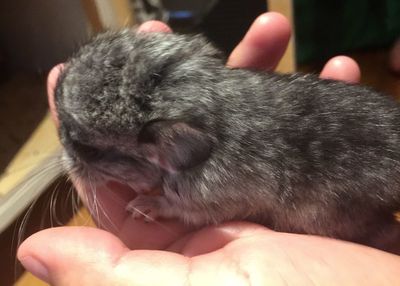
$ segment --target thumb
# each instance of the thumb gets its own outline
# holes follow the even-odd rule
[[[98,229],[85,227],[61,227],[46,230],[36,233],[23,242],[18,251],[18,258],[25,268],[39,278],[49,283],[56,285],[90,285],[82,282],[86,281],[88,282],[93,280],[93,276],[101,275],[103,279],[107,279],[108,271],[111,264],[129,250],[118,239],[109,233]]]
[[[103,230],[85,227],[59,227],[45,230],[37,233],[28,238],[20,247],[18,251],[18,258],[25,268],[36,276],[53,285],[172,285],[178,285],[188,272],[185,266],[186,261],[184,257],[175,253],[160,251],[137,250],[131,251],[115,236]]]

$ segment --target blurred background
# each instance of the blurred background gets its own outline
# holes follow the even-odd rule
[[[297,71],[317,73],[330,57],[341,54],[352,56],[359,62],[362,70],[362,82],[398,98],[400,94],[400,40],[400,1],[396,0],[253,0],[249,1],[207,0],[16,0],[0,2],[0,208],[0,267],[0,285],[46,285],[25,273],[16,261],[15,253],[18,243],[31,233],[50,226],[69,224],[92,224],[84,208],[76,216],[77,201],[70,184],[62,174],[62,169],[59,163],[60,148],[56,131],[48,115],[45,81],[48,72],[53,66],[66,60],[83,44],[96,34],[104,30],[135,26],[148,20],[158,20],[166,22],[176,31],[182,33],[203,33],[228,55],[244,35],[254,19],[264,11],[277,11],[288,17],[294,27],[294,35],[286,53],[278,68],[279,73]]]

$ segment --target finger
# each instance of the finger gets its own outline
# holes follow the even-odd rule
[[[272,70],[276,67],[285,51],[291,35],[291,29],[289,21],[285,17],[278,13],[272,12],[264,13],[256,19],[243,39],[234,50],[231,54],[228,60],[228,66],[239,68],[253,68],[261,70]]]
[[[166,25],[165,23],[159,21],[151,20],[153,21],[148,21],[140,25],[138,29],[138,32],[172,32],[171,28]]]
[[[35,234],[26,240],[21,246],[18,252],[18,258],[27,270],[52,285],[176,285],[177,281],[183,281],[187,271],[184,257],[173,253],[152,251],[129,251],[119,239],[109,233],[98,229],[78,227],[63,227],[44,230]]]
[[[48,75],[47,80],[47,88],[48,102],[51,115],[52,119],[58,128],[59,124],[57,112],[54,99],[54,93],[58,78],[61,72],[64,67],[64,64],[59,64],[54,67],[51,70]]]
[[[349,83],[357,83],[360,81],[361,75],[360,69],[358,65],[352,58],[345,56],[337,56],[328,61],[321,72],[320,77],[326,79],[331,79],[348,82]]]

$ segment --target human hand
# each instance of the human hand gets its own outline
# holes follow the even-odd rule
[[[240,283],[248,276],[252,285],[263,285],[268,283],[311,284],[310,279],[317,284],[354,284],[367,283],[383,285],[387,281],[396,282],[399,260],[396,256],[361,246],[317,237],[277,233],[257,225],[237,222],[193,231],[176,222],[163,222],[164,227],[135,220],[125,210],[126,203],[132,199],[131,190],[115,185],[108,189],[96,191],[96,202],[102,211],[95,213],[94,217],[101,226],[115,235],[97,229],[83,228],[62,228],[46,230],[31,237],[21,247],[18,255],[25,266],[44,279],[56,285],[64,285],[77,283],[87,285],[134,284],[132,285],[177,284],[190,280],[192,284],[219,283],[227,284]],[[286,19],[275,13],[267,13],[257,19],[243,40],[233,52],[228,61],[228,66],[256,68],[270,70],[276,66],[286,46],[290,33],[290,27]],[[358,67],[350,58],[339,57],[328,62],[320,76],[354,82],[358,81],[360,75]],[[56,68],[49,75],[49,99],[53,112],[53,117],[57,120],[52,95],[58,72]],[[161,31],[168,32],[169,28],[158,22],[148,22],[141,26],[141,31]],[[77,185],[78,190],[90,209],[95,210],[91,193]],[[32,259],[45,265],[42,271],[32,268]],[[372,267],[380,269],[372,274]],[[144,248],[153,250],[131,250]],[[368,277],[368,281],[364,282],[364,277]]]
[[[398,256],[355,244],[321,237],[274,232],[258,225],[247,223],[234,222],[206,228],[183,237],[163,250],[130,250],[115,236],[101,229],[77,227],[65,227],[49,229],[35,234],[21,245],[18,256],[23,265],[37,276],[53,285],[231,285],[365,285],[400,285],[400,260]],[[138,231],[135,236],[142,236]]]

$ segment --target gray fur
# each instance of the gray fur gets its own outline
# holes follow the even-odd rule
[[[394,100],[365,87],[328,80],[321,80],[313,75],[284,75],[226,68],[220,53],[201,36],[187,36],[163,33],[141,33],[126,30],[119,32],[108,32],[97,37],[69,61],[58,82],[55,99],[61,125],[60,135],[73,174],[83,179],[92,176],[116,180],[128,184],[140,194],[156,187],[163,189],[163,197],[148,199],[151,206],[158,206],[158,214],[165,217],[177,217],[190,224],[202,225],[236,219],[246,219],[261,223],[280,231],[315,234],[354,241],[392,251],[394,242],[400,238],[399,226],[393,215],[400,207],[400,107]]]

